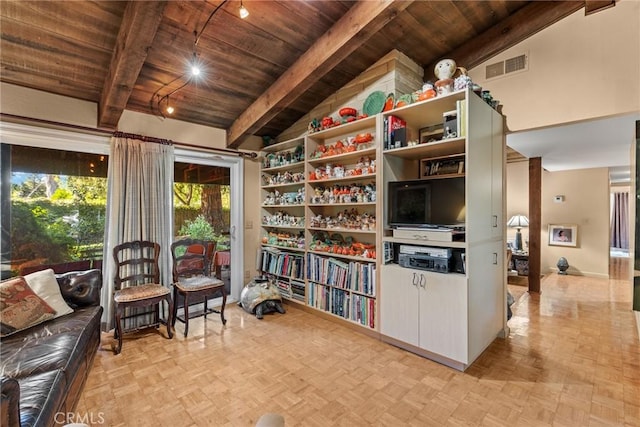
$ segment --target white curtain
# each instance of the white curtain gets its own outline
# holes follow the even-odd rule
[[[173,239],[173,190],[174,152],[173,145],[147,142],[125,136],[119,137],[114,136],[111,141],[108,170],[107,219],[105,229],[102,300],[104,311],[101,328],[105,331],[113,329],[113,293],[115,270],[112,248],[121,243],[134,240],[147,240],[156,242],[162,247],[159,262],[162,285],[171,286],[171,258],[169,249]]]

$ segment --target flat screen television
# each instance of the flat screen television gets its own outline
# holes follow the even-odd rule
[[[464,226],[465,218],[465,177],[460,177],[428,180],[396,181],[388,182],[388,225],[393,228],[406,227],[424,228],[441,227],[457,227]]]

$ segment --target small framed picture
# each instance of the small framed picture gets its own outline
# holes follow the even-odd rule
[[[550,224],[549,227],[549,245],[562,246],[576,247],[578,234],[577,225],[573,224],[554,224],[556,225]]]

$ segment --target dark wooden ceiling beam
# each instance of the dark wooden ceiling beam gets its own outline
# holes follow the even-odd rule
[[[338,64],[374,34],[381,29],[412,3],[412,1],[402,1],[385,0],[381,1],[361,1],[356,4],[328,31],[323,35],[283,74],[252,104],[234,121],[228,132],[227,145],[232,148],[238,148],[247,136],[258,130],[296,99],[314,83]]]
[[[134,1],[127,4],[116,41],[109,70],[106,77],[98,108],[98,126],[102,128],[115,129],[127,103],[146,58],[162,19],[167,1]]]
[[[446,55],[446,57],[454,59],[458,65],[470,69],[482,63],[558,21],[584,7],[584,1],[533,1],[486,31]],[[425,79],[433,78],[435,65],[438,61],[425,65]]]

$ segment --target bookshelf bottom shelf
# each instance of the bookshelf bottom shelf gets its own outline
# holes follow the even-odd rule
[[[347,290],[332,287],[324,284],[309,282],[307,291],[308,299],[308,306],[315,309],[368,328],[375,329],[376,325],[375,313],[376,309],[376,300],[373,298],[353,293]]]

